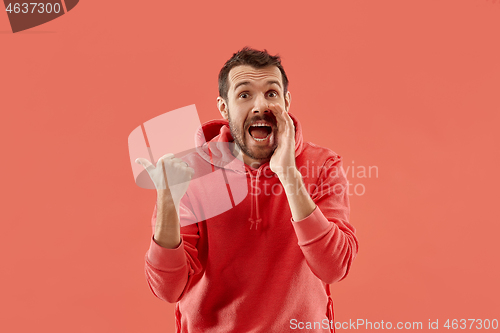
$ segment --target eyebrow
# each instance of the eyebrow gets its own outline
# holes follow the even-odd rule
[[[248,81],[242,81],[235,85],[234,90],[236,91],[240,86],[250,84],[250,82]],[[268,83],[266,84],[270,85],[275,84],[279,86],[281,89],[281,83],[279,81],[275,80],[270,80],[266,82]]]

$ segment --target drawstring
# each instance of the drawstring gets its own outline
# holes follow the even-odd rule
[[[259,225],[262,221],[260,217],[259,209],[259,205],[257,192],[258,186],[258,181],[261,174],[264,169],[263,166],[257,170],[257,174],[255,178],[255,195],[254,192],[253,179],[251,170],[247,167],[247,171],[250,176],[251,182],[251,211],[249,219],[250,225],[250,231],[255,226],[255,230],[257,230]],[[231,201],[233,207],[235,206],[228,181],[224,171],[224,169],[222,169],[223,174]],[[212,152],[210,148],[210,142],[207,143],[210,161],[213,173],[215,170]],[[254,209],[256,214],[256,219],[254,219]],[[255,198],[255,210],[254,207],[254,196]]]
[[[251,199],[251,210],[249,219],[248,219],[250,223],[250,231],[253,227],[255,222],[253,218],[254,212],[254,202],[253,185],[253,178],[250,173],[251,187],[251,191],[250,195]]]
[[[327,317],[330,321],[330,332],[333,333],[335,332],[334,310],[334,306],[330,291],[329,284],[325,284],[325,290],[327,294],[328,298],[327,308],[326,315]]]
[[[179,310],[179,306],[177,302],[175,309],[175,314],[176,328],[176,332],[181,332],[181,314]]]
[[[251,230],[255,224],[255,230],[259,229],[258,228],[258,224],[263,220],[261,219],[254,220],[254,219],[250,217],[249,220],[251,222],[250,229]]]
[[[246,171],[250,175],[251,183],[251,192],[250,190],[251,198],[251,210],[250,217],[247,219],[250,223],[250,229],[251,231],[255,225],[255,230],[258,230],[258,225],[262,222],[262,218],[260,216],[259,203],[257,191],[259,188],[259,179],[261,174],[266,167],[261,166],[257,169],[257,173],[255,179],[255,190],[254,192],[253,179],[252,172],[250,168],[245,165]],[[224,171],[224,168],[222,168],[222,172],[225,180],[227,189],[231,200],[232,206],[235,207],[235,205],[227,177]],[[207,142],[208,154],[210,159],[210,163],[212,168],[212,172],[215,172],[214,158],[210,146],[211,142]],[[253,217],[255,212],[255,218]]]
[[[255,178],[255,195],[254,193],[253,178],[250,170],[249,172],[251,180],[251,211],[250,218],[248,219],[250,222],[250,230],[252,229],[255,224],[255,231],[256,229],[257,231],[259,223],[263,222],[262,221],[260,217],[259,210],[259,205],[257,192],[258,186],[258,181],[263,168],[259,168],[257,172],[257,174]],[[252,218],[254,217],[254,195],[255,197],[255,207],[256,219]]]
[[[328,299],[327,310],[327,315],[330,321],[330,332],[333,333],[335,332],[335,326],[333,308],[333,301],[331,297],[329,295]]]

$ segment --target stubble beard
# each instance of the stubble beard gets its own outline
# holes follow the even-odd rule
[[[265,160],[269,160],[273,154],[277,146],[276,141],[274,146],[271,151],[267,153],[263,151],[252,152],[245,144],[245,135],[243,135],[247,133],[242,133],[240,129],[236,126],[234,124],[231,119],[230,113],[228,108],[227,114],[228,112],[228,120],[230,131],[235,143],[245,155],[255,160],[259,160],[260,161]],[[245,123],[242,130],[245,131]],[[265,116],[264,119],[268,120]],[[275,137],[277,133],[274,133]]]

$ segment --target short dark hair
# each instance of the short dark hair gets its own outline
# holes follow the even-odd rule
[[[245,47],[234,54],[224,65],[220,71],[218,79],[219,90],[219,94],[223,99],[227,100],[229,87],[228,77],[231,69],[240,65],[248,65],[258,69],[270,66],[277,66],[282,75],[282,79],[285,95],[288,88],[288,79],[284,70],[281,64],[281,59],[279,55],[271,56],[266,49],[261,51],[247,47]]]

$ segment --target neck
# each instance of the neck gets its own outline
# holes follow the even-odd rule
[[[235,144],[232,152],[235,157],[247,165],[255,169],[257,169],[262,165],[270,161],[270,159],[255,159],[245,154],[237,144]]]
[[[270,159],[261,160],[257,160],[250,157],[244,154],[243,155],[243,162],[247,165],[255,169],[257,169],[262,165],[270,161],[268,160]]]

